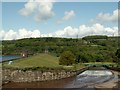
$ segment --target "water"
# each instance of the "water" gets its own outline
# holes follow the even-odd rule
[[[64,79],[58,80],[46,81],[42,82],[38,82],[24,83],[14,83],[12,82],[7,84],[2,87],[4,88],[92,88],[92,90],[94,90],[94,86],[97,84],[105,82],[108,82],[114,79],[114,78],[118,79],[118,77],[112,74],[112,72],[108,70],[87,70],[82,73],[76,76]]]
[[[77,76],[75,79],[75,80],[71,85],[67,85],[67,89],[68,87],[75,88],[87,88],[92,87],[93,89],[94,85],[108,81],[115,77],[112,73],[111,71],[107,70],[87,70],[82,73],[78,75]],[[74,86],[73,84],[74,82]]]
[[[21,58],[23,56],[17,55],[9,55],[5,56],[0,56],[0,62],[3,61],[15,59]]]
[[[112,75],[112,72],[108,70],[87,70],[80,74],[82,76],[87,76],[85,75],[90,76],[107,76]]]

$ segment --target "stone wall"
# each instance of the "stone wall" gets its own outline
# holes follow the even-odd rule
[[[4,69],[2,71],[2,78],[3,84],[9,82],[26,82],[41,81],[53,80],[60,79],[70,77],[76,75],[76,72],[75,71],[71,71],[59,70],[43,71],[38,70],[34,71],[30,70],[25,71],[19,70]]]

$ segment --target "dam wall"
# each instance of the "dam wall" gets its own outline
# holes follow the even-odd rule
[[[26,82],[41,81],[56,80],[60,79],[65,78],[71,77],[76,75],[76,71],[71,71],[59,70],[43,71],[36,70],[36,71],[29,70],[25,71],[19,70],[4,69],[2,71],[2,81],[3,83],[10,82]]]

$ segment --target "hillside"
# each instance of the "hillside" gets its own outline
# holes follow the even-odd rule
[[[64,51],[70,51],[76,56],[76,60],[80,56],[81,60],[80,62],[93,62],[97,61],[108,62],[114,62],[116,60],[115,55],[116,52],[119,47],[120,43],[119,41],[120,37],[116,37],[100,36],[87,36],[85,37],[76,39],[68,38],[55,38],[51,37],[39,38],[29,38],[17,40],[6,41],[2,41],[2,54],[5,55],[13,55],[17,54],[20,55],[21,53],[25,53],[29,55],[33,55],[35,54],[48,52],[55,56],[59,57]],[[79,61],[75,60],[78,62],[79,64]]]
[[[13,63],[9,65],[8,63],[10,62],[5,62],[4,61],[3,66],[12,67],[22,68],[27,67],[59,67],[58,57],[53,56],[48,54],[37,54],[39,55],[30,56],[32,57],[18,59],[13,61]]]

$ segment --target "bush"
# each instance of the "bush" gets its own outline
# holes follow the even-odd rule
[[[62,65],[68,65],[66,66],[71,65],[75,63],[75,58],[72,52],[70,51],[66,51],[62,53],[59,60],[59,64]]]

